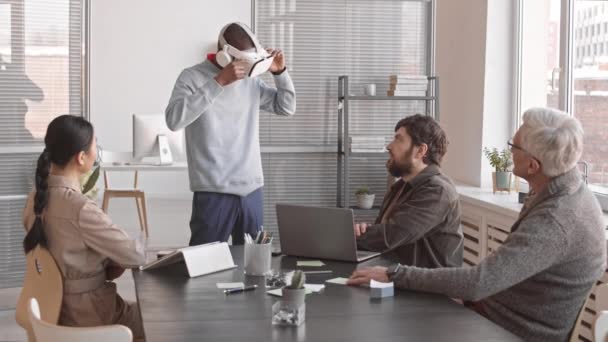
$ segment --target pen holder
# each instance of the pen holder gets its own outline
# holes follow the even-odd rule
[[[262,244],[256,244],[246,243],[244,246],[244,264],[245,274],[255,276],[263,276],[271,270],[271,247],[272,247],[270,243]]]
[[[294,289],[282,288],[282,298],[272,306],[272,311],[273,309],[272,322],[275,325],[300,326],[305,320],[305,303],[306,289]]]

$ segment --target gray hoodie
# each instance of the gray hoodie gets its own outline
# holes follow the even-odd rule
[[[176,81],[170,100],[165,112],[167,125],[172,130],[185,129],[190,185],[191,191],[215,192],[245,196],[264,185],[259,139],[259,113],[260,109],[282,115],[294,115],[296,104],[294,86],[287,71],[273,77],[277,88],[268,86],[260,78],[246,78],[222,87],[213,79],[221,70],[208,60],[183,70]]]

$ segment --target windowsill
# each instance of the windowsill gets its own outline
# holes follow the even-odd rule
[[[523,205],[518,203],[518,193],[514,192],[508,193],[503,192],[494,194],[491,188],[482,188],[456,182],[456,187],[458,193],[462,202],[481,207],[497,213],[505,215],[515,219],[516,220]],[[605,225],[608,226],[608,212],[603,212]],[[606,233],[608,240],[608,229]]]
[[[494,194],[492,188],[482,188],[460,183],[456,183],[456,189],[460,196],[461,201],[475,206],[479,206],[484,208],[513,218],[517,218],[522,207],[522,204],[518,203],[518,194],[512,191],[511,193],[502,192],[498,192]]]

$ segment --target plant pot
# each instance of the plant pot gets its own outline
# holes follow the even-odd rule
[[[292,307],[297,308],[304,304],[305,300],[306,292],[306,288],[296,289],[290,289],[285,286],[282,290],[282,297],[281,301],[285,304]]]
[[[496,172],[496,187],[499,189],[510,189],[511,177],[511,172],[506,172],[500,171],[502,172]]]
[[[371,209],[373,206],[375,198],[375,194],[358,194],[356,195],[357,201],[357,207],[361,208],[362,209]]]

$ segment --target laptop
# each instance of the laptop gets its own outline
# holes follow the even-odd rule
[[[282,254],[294,256],[355,262],[361,262],[380,255],[381,253],[357,250],[354,228],[354,218],[352,209],[340,208],[329,208],[282,204],[277,204],[276,209]]]

